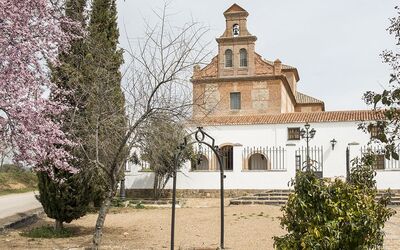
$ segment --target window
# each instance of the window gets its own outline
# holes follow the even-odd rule
[[[240,67],[247,67],[247,53],[246,49],[242,48],[242,50],[241,48],[239,52],[240,54]]]
[[[204,155],[200,155],[200,157],[198,156],[194,158],[196,159],[192,159],[192,171],[201,170],[209,170],[209,162],[208,158]]]
[[[248,160],[248,169],[251,170],[266,170],[270,169],[270,165],[268,160],[263,154],[259,153],[255,153],[251,155]]]
[[[233,36],[235,37],[239,36],[240,32],[240,28],[238,24],[234,24],[232,30]]]
[[[232,51],[233,50],[227,49],[225,52],[225,67],[231,67],[233,66]]]
[[[368,130],[372,139],[374,139],[378,138],[378,137],[380,133],[380,128],[376,125],[370,125],[368,128]]]
[[[300,140],[300,128],[298,127],[294,128],[288,128],[288,140]]]
[[[239,92],[234,92],[230,93],[230,106],[231,110],[237,110],[241,109],[241,93]]]
[[[224,170],[233,170],[233,146],[222,146],[220,150],[221,152]]]

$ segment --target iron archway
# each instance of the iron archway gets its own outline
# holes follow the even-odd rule
[[[218,161],[220,172],[220,221],[221,225],[220,232],[220,249],[224,249],[224,177],[225,179],[223,161],[219,147],[215,143],[215,139],[205,132],[202,127],[198,127],[197,130],[184,137],[184,142],[180,146],[178,152],[175,157],[175,165],[173,173],[173,182],[172,205],[171,233],[171,250],[174,250],[175,226],[175,215],[176,193],[176,183],[177,175],[178,163],[183,151],[188,147],[192,145],[197,143],[205,145],[211,149],[216,156]],[[193,142],[188,140],[194,136],[195,140]],[[210,142],[205,141],[209,138]]]

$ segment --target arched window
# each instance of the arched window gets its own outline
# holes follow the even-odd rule
[[[239,36],[240,32],[240,29],[239,24],[234,24],[232,30],[233,36],[235,37]]]
[[[242,48],[242,50],[241,48],[239,52],[240,54],[240,67],[247,67],[247,53],[246,49]]]
[[[209,162],[208,158],[204,155],[200,155],[202,156],[198,157],[192,161],[192,170],[209,170]]]
[[[230,146],[229,145],[221,147],[221,154],[223,158],[224,171],[225,170],[233,170],[233,146]]]
[[[232,59],[233,55],[232,50],[228,49],[225,52],[225,67],[232,67],[233,65],[233,57]]]
[[[270,163],[264,154],[259,153],[255,153],[250,156],[248,160],[248,169],[251,170],[266,170],[270,169]]]

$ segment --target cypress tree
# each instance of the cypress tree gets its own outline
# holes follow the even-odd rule
[[[60,54],[60,65],[51,67],[53,82],[63,89],[71,92],[66,95],[51,97],[65,99],[73,108],[63,115],[64,131],[71,135],[73,140],[77,141],[79,146],[69,149],[75,158],[71,165],[79,169],[79,173],[74,175],[61,171],[56,172],[56,182],[44,173],[38,173],[39,181],[40,200],[48,217],[56,219],[56,228],[62,227],[62,222],[69,222],[82,216],[86,213],[90,202],[94,202],[96,206],[100,206],[110,189],[110,184],[104,176],[108,166],[112,164],[109,154],[114,156],[126,132],[125,101],[121,86],[121,74],[119,70],[123,62],[123,55],[122,50],[118,48],[119,31],[117,25],[117,17],[116,2],[112,0],[93,0],[89,23],[86,27],[84,11],[86,0],[67,0],[66,5],[66,14],[71,18],[81,22],[87,32],[87,36],[73,42],[69,53]],[[122,153],[120,165],[126,155]]]
[[[119,31],[117,25],[117,12],[115,0],[93,0],[89,24],[88,47],[90,49],[86,56],[86,63],[87,68],[86,72],[93,72],[87,75],[88,81],[92,83],[91,98],[92,112],[89,119],[96,125],[92,128],[93,134],[92,140],[95,145],[96,152],[92,152],[92,159],[96,159],[95,161],[96,165],[95,169],[100,169],[99,176],[104,178],[104,188],[101,193],[103,199],[100,207],[93,240],[95,250],[100,245],[101,231],[111,200],[115,195],[117,185],[123,173],[123,167],[121,172],[115,174],[115,166],[121,166],[129,151],[121,152],[120,146],[124,143],[127,130],[127,122],[125,114],[125,99],[121,87],[121,74],[119,69],[123,62],[123,54],[122,50],[118,48]],[[121,156],[115,161],[114,155]],[[117,176],[117,178],[111,178],[108,176]]]
[[[94,184],[92,183],[88,184],[89,176],[86,170],[88,163],[78,146],[74,148],[67,148],[75,158],[70,164],[81,171],[76,175],[60,170],[55,171],[55,176],[51,177],[46,173],[42,172],[38,172],[38,186],[40,194],[39,199],[48,217],[55,219],[55,229],[60,230],[63,226],[63,222],[70,222],[81,217],[86,214],[90,202]],[[60,53],[59,58],[60,64],[55,66],[50,66],[52,74],[52,80],[55,84],[67,92],[60,94],[52,94],[51,98],[57,99],[61,98],[71,106],[71,109],[65,112],[62,116],[55,119],[63,119],[63,131],[70,136],[73,141],[84,141],[87,136],[87,125],[84,118],[88,99],[85,88],[83,71],[84,63],[83,59],[86,52],[84,38],[73,40],[69,53]],[[85,29],[85,18],[84,11],[86,4],[86,0],[68,0],[65,4],[66,9],[65,13],[69,18],[82,24]]]
[[[92,154],[92,159],[96,159],[97,169],[101,169],[107,171],[112,163],[112,158],[108,155],[115,155],[122,140],[126,132],[127,124],[125,113],[125,100],[121,86],[121,78],[120,68],[123,63],[123,51],[118,47],[119,31],[117,25],[117,12],[115,0],[93,0],[88,30],[88,46],[89,50],[85,57],[86,65],[85,72],[87,72],[87,82],[91,82],[91,89],[90,102],[91,108],[89,116],[92,124],[92,144],[97,146],[91,148],[96,149]],[[104,187],[100,193],[104,197],[109,190],[110,183],[105,183]],[[121,164],[125,155],[121,155]]]

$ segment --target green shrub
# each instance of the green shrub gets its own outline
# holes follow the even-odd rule
[[[282,209],[281,226],[287,229],[288,233],[281,237],[274,237],[276,249],[382,249],[384,234],[383,230],[384,224],[396,211],[386,207],[390,201],[390,195],[383,196],[379,201],[375,201],[377,191],[375,187],[374,172],[363,160],[352,171],[350,184],[337,179],[333,182],[323,179],[319,179],[311,172],[298,172],[292,184],[294,188],[294,193],[290,195],[287,203]]]
[[[49,218],[55,219],[55,225],[57,229],[61,229],[64,222],[69,223],[74,220],[78,219],[85,215],[87,212],[92,194],[91,186],[89,186],[85,180],[83,171],[75,174],[72,174],[62,170],[58,170],[54,172],[55,178],[50,177],[47,172],[37,172],[39,193],[41,194],[37,197],[42,206],[44,211]]]
[[[135,209],[145,209],[146,208],[142,203],[138,203],[135,205]]]
[[[55,230],[52,226],[47,225],[45,226],[39,227],[31,229],[31,230],[20,233],[21,236],[32,238],[66,238],[71,237],[73,236],[73,232],[71,229],[63,228],[59,230]]]
[[[111,206],[116,207],[125,207],[125,205],[124,200],[123,200],[119,198],[114,198],[112,201]]]

